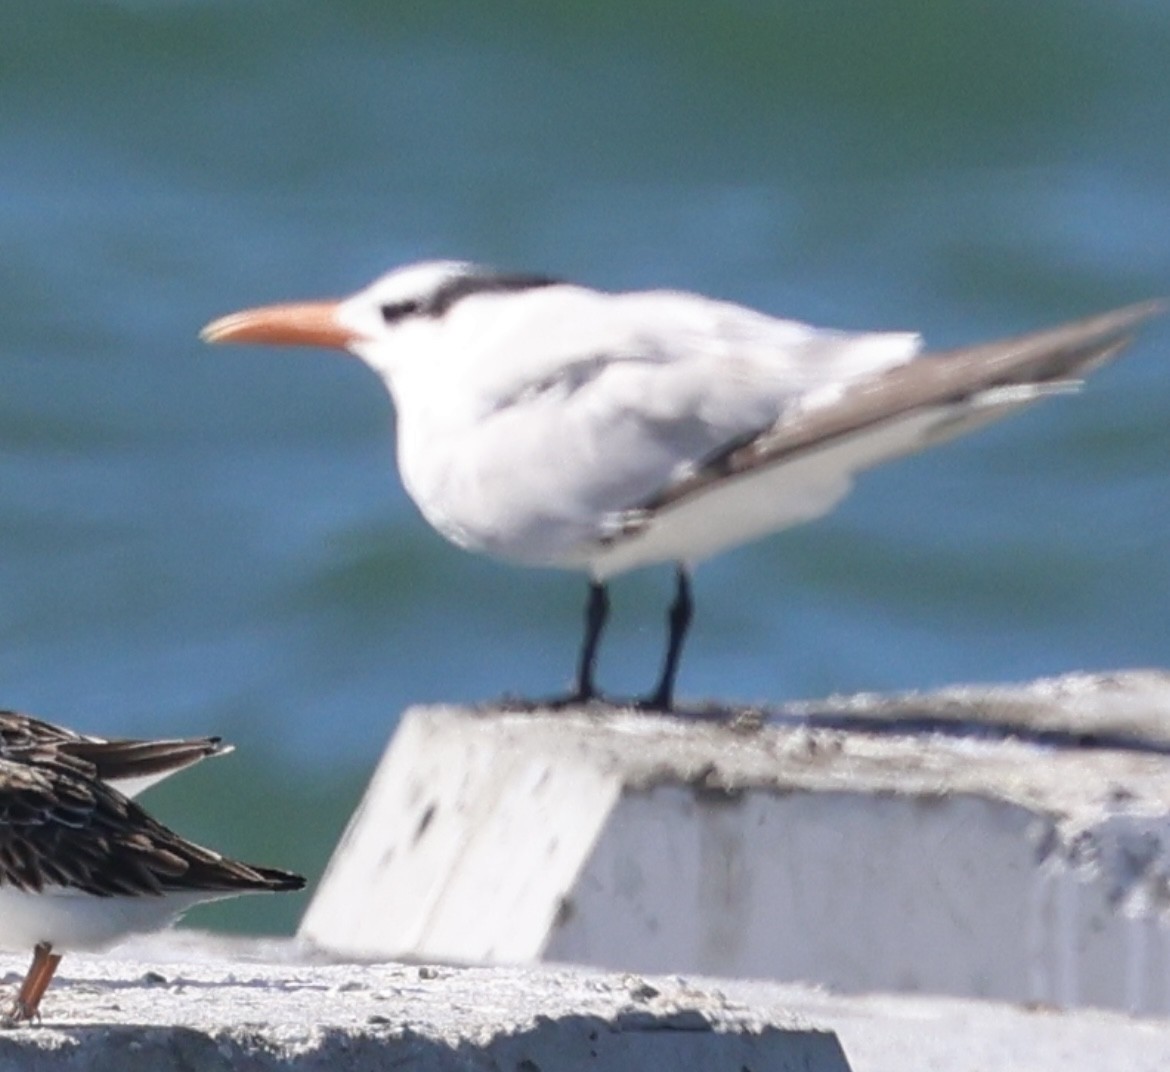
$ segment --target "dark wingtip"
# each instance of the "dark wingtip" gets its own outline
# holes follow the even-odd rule
[[[273,892],[294,892],[304,889],[307,884],[306,878],[296,873],[273,868],[254,868],[266,881],[267,888]]]

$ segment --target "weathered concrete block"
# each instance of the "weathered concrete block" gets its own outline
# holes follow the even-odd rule
[[[174,1070],[277,1072],[362,1072],[401,1067],[426,1072],[490,1070],[624,1072],[680,1068],[721,1072],[850,1072],[840,1045],[832,1030],[784,1011],[769,1010],[767,1018],[700,985],[571,971],[297,964],[295,947],[286,963],[263,963],[224,955],[211,943],[189,945],[181,962],[165,951],[165,937],[132,945],[146,960],[127,959],[128,949],[113,957],[68,956],[45,1002],[43,1024],[0,1033],[0,1068],[49,1072],[168,1072]],[[24,961],[10,957],[15,976]]]
[[[304,962],[304,950],[285,940],[227,940],[188,930],[137,938],[108,955],[69,954],[44,1003],[45,1022],[0,1033],[0,1068],[46,1072],[365,1072],[402,1067],[417,1072],[559,1072],[566,1069],[615,1072],[662,1068],[704,1072],[848,1072],[845,1054],[859,1072],[905,1072],[910,1068],[949,1072],[1163,1072],[1170,1067],[1170,1021],[1134,1018],[1091,1008],[1069,1011],[919,996],[842,996],[807,987],[761,981],[615,975],[585,969],[328,964]],[[26,957],[0,957],[7,984],[15,986],[26,965]]]
[[[913,990],[1059,1004],[1091,1004],[1144,1012],[1170,1012],[1170,944],[1163,924],[1170,893],[1170,675],[1149,673],[1082,675],[1017,688],[955,689],[932,695],[861,697],[755,712],[665,718],[618,711],[517,714],[437,708],[408,711],[301,924],[302,939],[341,956],[499,963],[547,959],[633,970],[799,979],[847,990]]]

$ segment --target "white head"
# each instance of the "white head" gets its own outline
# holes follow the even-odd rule
[[[456,304],[478,295],[501,294],[551,285],[558,282],[545,276],[505,273],[463,261],[427,261],[394,269],[348,299],[275,305],[245,310],[223,317],[204,328],[200,335],[207,342],[236,342],[287,345],[309,345],[346,349],[386,375],[392,371],[395,352],[409,334],[437,329]]]

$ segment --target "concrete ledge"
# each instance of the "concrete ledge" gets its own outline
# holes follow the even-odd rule
[[[340,956],[497,963],[561,961],[643,972],[682,972],[817,982],[844,991],[922,991],[1068,1006],[1087,1004],[1147,1013],[1170,1012],[1170,938],[1163,922],[1170,903],[1170,674],[1074,675],[1015,688],[953,689],[931,696],[857,697],[762,711],[700,712],[686,719],[604,710],[523,714],[447,708],[409,710],[327,872],[299,932],[311,944]]]
[[[893,732],[932,731],[976,735],[1011,736],[1056,746],[1096,746],[1170,753],[1170,672],[1159,670],[1130,670],[1107,673],[1073,673],[1020,685],[955,686],[928,693],[913,692],[890,695],[868,693],[792,703],[773,712],[773,717],[786,721]]]
[[[107,957],[68,955],[46,999],[44,1024],[0,1033],[0,1067],[45,1072],[190,1072],[294,1070],[365,1072],[387,1069],[537,1072],[673,1069],[769,1072],[898,1072],[925,1067],[943,1072],[1092,1072],[1161,1072],[1170,1067],[1170,1023],[1093,1010],[1066,1011],[947,999],[884,996],[838,997],[806,987],[737,980],[611,975],[586,970],[308,964],[292,944],[266,943],[259,949],[181,933],[132,943]],[[3,957],[0,964],[13,984],[25,958]]]
[[[0,1068],[101,1072],[165,1072],[169,1070],[370,1070],[401,1066],[421,1070],[515,1069],[519,1072],[583,1069],[624,1072],[661,1068],[773,1070],[777,1072],[850,1072],[834,1034],[782,1011],[768,1021],[717,993],[675,980],[656,981],[572,972],[250,963],[189,948],[190,959],[169,962],[163,949],[148,961],[71,956],[63,961],[59,979],[45,999],[43,1024],[0,1033]]]

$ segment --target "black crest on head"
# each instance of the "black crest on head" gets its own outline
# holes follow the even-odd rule
[[[443,316],[462,299],[479,294],[515,292],[554,285],[562,281],[549,277],[536,274],[506,273],[485,269],[474,272],[455,276],[440,286],[418,311],[428,316],[439,317]]]
[[[563,280],[537,274],[507,273],[485,268],[471,268],[444,281],[429,296],[390,302],[381,306],[381,314],[385,323],[392,324],[412,316],[442,318],[462,299],[480,294],[516,292],[556,285]]]

